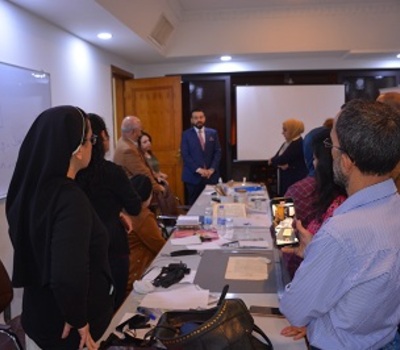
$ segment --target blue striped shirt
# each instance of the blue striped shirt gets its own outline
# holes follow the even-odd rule
[[[394,339],[400,319],[400,197],[392,180],[388,180],[359,191],[348,198],[335,212],[333,216],[323,225],[305,251],[305,258],[291,283],[287,285],[280,302],[280,308],[293,326],[307,326],[307,335],[312,345],[324,350],[338,350],[343,349],[354,350],[379,349]]]

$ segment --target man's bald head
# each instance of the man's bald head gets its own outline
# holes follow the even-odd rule
[[[377,99],[377,101],[378,101],[391,106],[391,107],[396,108],[399,112],[400,110],[400,93],[396,92],[389,92],[381,94],[380,94]]]
[[[123,137],[129,138],[136,142],[138,139],[140,135],[142,130],[142,126],[141,122],[139,118],[135,116],[127,116],[122,120],[121,127],[121,132]]]

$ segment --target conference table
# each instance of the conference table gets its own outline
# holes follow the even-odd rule
[[[194,279],[190,284],[194,285],[201,289],[209,290],[211,296],[217,299],[222,290],[224,285],[228,284],[230,288],[225,298],[239,298],[243,300],[247,307],[256,306],[279,307],[279,296],[288,280],[287,274],[282,265],[280,252],[273,245],[269,229],[270,219],[267,190],[264,190],[262,196],[258,195],[258,199],[262,198],[262,205],[260,209],[260,201],[256,202],[259,209],[249,212],[246,219],[242,219],[235,223],[234,232],[234,237],[225,244],[216,246],[211,242],[193,246],[178,246],[174,244],[174,239],[170,238],[152,263],[147,271],[155,270],[172,263],[183,262],[195,274]],[[225,280],[226,267],[230,259],[241,258],[247,259],[249,257],[265,258],[268,262],[268,277],[266,281],[253,281]],[[275,350],[305,350],[307,347],[304,339],[297,341],[280,335],[281,330],[290,324],[285,318],[268,315],[261,316],[253,314],[254,321],[265,333],[270,338]],[[116,313],[101,340],[105,340],[123,320],[136,312],[136,308],[141,304],[145,296],[133,290]],[[216,196],[213,186],[208,185],[187,214],[190,217],[203,217],[206,208],[216,203],[215,201],[226,203],[226,198]],[[172,291],[178,300],[184,288],[189,288],[187,283],[173,285],[166,289],[159,287],[155,291],[165,290]],[[196,249],[200,254],[170,257],[171,252],[187,248]],[[253,247],[238,246],[239,242],[255,242]],[[249,204],[253,198],[249,197]],[[228,201],[232,202],[232,196]]]

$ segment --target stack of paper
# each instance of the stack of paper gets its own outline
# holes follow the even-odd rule
[[[177,223],[175,223],[179,226],[195,226],[200,224],[199,216],[180,215],[177,220]]]
[[[180,287],[179,289],[175,289],[170,291],[156,292],[150,293],[144,296],[143,300],[141,301],[140,306],[170,310],[170,309],[177,310],[197,309],[198,308],[205,309],[208,305],[209,294],[209,290],[203,290],[193,284],[188,286]]]

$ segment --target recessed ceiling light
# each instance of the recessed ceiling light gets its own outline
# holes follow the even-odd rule
[[[111,33],[103,32],[104,33],[100,33],[96,36],[99,38],[103,40],[108,40],[112,38],[112,34]]]
[[[229,61],[233,58],[231,56],[225,55],[226,56],[221,56],[220,59],[222,61]]]

